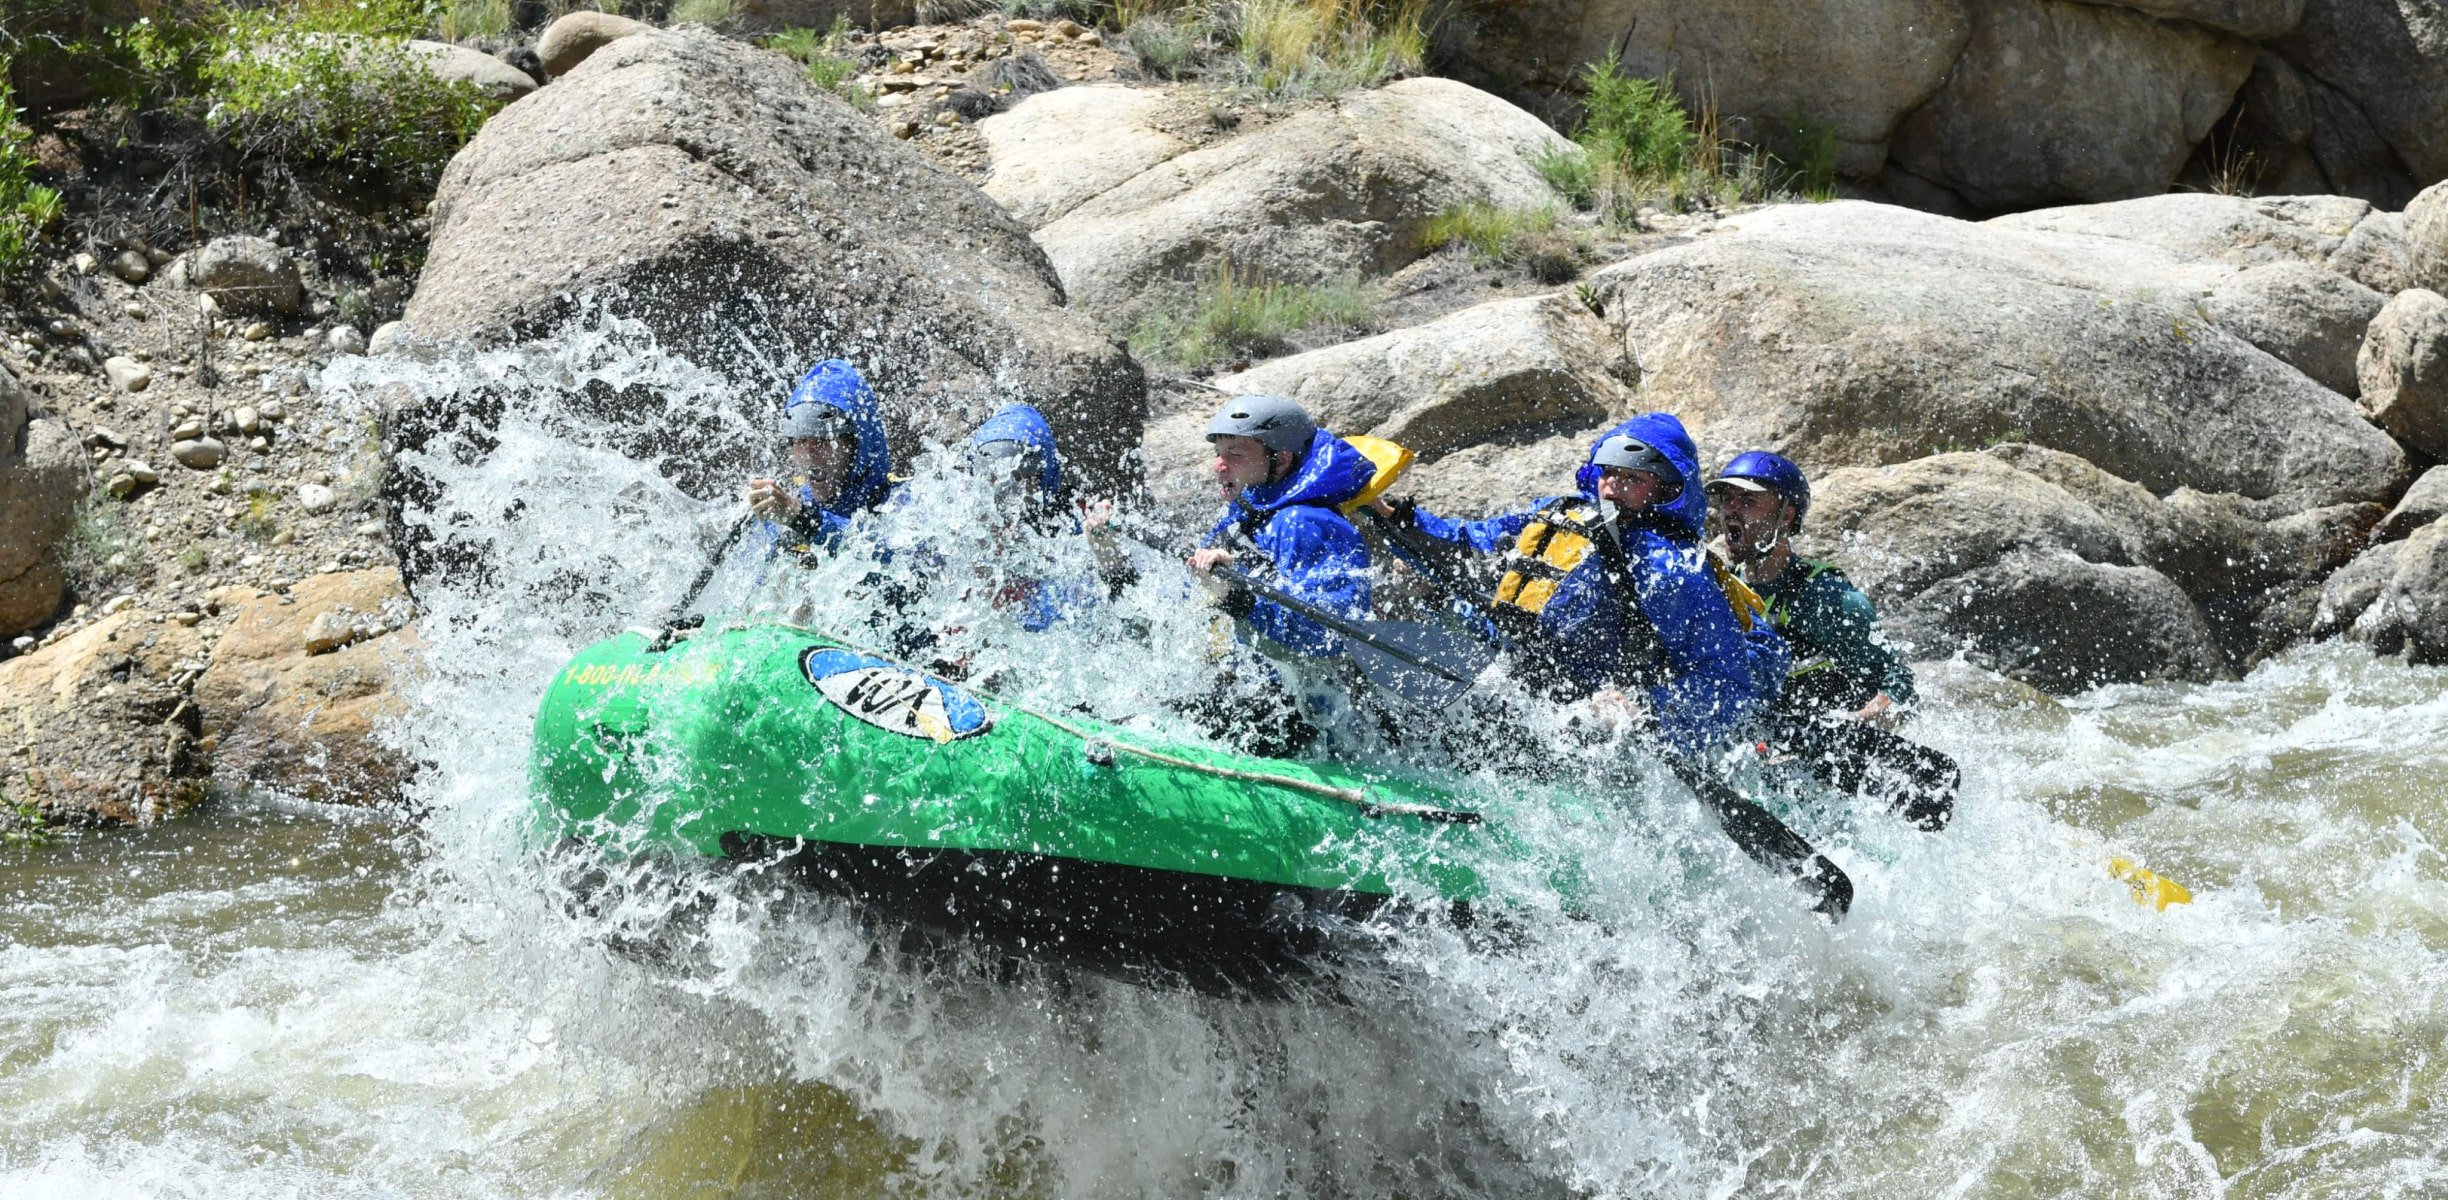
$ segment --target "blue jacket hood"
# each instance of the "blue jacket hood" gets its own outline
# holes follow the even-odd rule
[[[853,461],[839,496],[824,508],[833,513],[852,513],[879,505],[889,492],[890,451],[877,397],[855,367],[841,359],[827,359],[814,364],[798,382],[785,402],[785,413],[802,404],[820,404],[843,412],[850,419],[855,437]]]
[[[1040,490],[1048,499],[1062,496],[1064,478],[1052,428],[1042,414],[1032,406],[1017,403],[1000,409],[981,425],[968,442],[973,447],[996,441],[1016,441],[1036,449],[1044,464],[1039,481]]]
[[[1314,432],[1301,463],[1288,476],[1274,484],[1244,490],[1229,506],[1215,533],[1219,536],[1227,525],[1249,516],[1264,517],[1287,507],[1313,505],[1331,509],[1357,496],[1375,476],[1376,465],[1354,446],[1322,428]]]
[[[1590,446],[1591,456],[1606,439],[1621,434],[1638,440],[1661,452],[1680,475],[1678,494],[1652,510],[1687,540],[1698,540],[1702,535],[1707,509],[1696,445],[1678,418],[1668,413],[1656,412],[1635,416],[1602,433]],[[1595,501],[1600,470],[1586,459],[1575,478],[1582,497]]]

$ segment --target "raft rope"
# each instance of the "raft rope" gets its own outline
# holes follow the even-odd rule
[[[1108,764],[1114,751],[1217,778],[1276,787],[1337,801],[1357,808],[1367,817],[1404,816],[1439,823],[1478,825],[1485,819],[1478,813],[1396,801],[1376,801],[1363,789],[1341,787],[1294,776],[1273,774],[1208,764],[1097,736],[1060,718],[999,697],[991,698],[1004,708],[1038,719],[1082,741],[1092,763],[1102,751]],[[820,628],[788,622],[774,622],[806,632],[930,679],[933,673],[889,656],[858,648],[855,643]]]

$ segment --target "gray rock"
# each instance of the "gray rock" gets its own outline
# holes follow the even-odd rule
[[[113,386],[124,392],[137,393],[145,391],[151,385],[153,374],[149,365],[125,356],[115,356],[106,359],[103,364],[104,373]]]
[[[380,356],[406,352],[415,339],[413,331],[405,321],[391,321],[377,327],[367,342],[366,354]]]
[[[2388,553],[2388,572],[2369,605],[2353,621],[2352,636],[2384,654],[2404,653],[2412,662],[2424,664],[2448,663],[2448,523],[2433,523],[2417,530],[2403,541],[2376,546],[2371,554]]]
[[[132,285],[142,285],[152,276],[153,264],[144,253],[134,250],[123,250],[113,256],[109,264],[112,273],[123,281]]]
[[[2298,262],[2278,262],[2249,268],[2214,288],[2207,301],[2211,320],[2296,368],[2330,390],[2353,396],[2359,388],[2356,363],[2366,329],[2388,298],[2336,272]]]
[[[2181,192],[2110,203],[2046,209],[1996,218],[1985,224],[1998,228],[2109,239],[2143,246],[2182,263],[2220,263],[2243,268],[2288,262],[2329,268],[2387,296],[2406,286],[2404,225],[2398,214],[2377,212],[2368,201],[2339,196],[2231,196]],[[2163,293],[2171,281],[2153,280]]]
[[[977,130],[987,145],[990,174],[983,190],[1026,226],[1041,227],[1083,203],[1188,150],[1190,144],[1162,126],[1180,101],[1168,91],[1103,83],[1040,92],[978,123]]]
[[[1065,305],[1061,282],[1027,233],[984,196],[812,84],[787,58],[705,32],[639,31],[606,45],[565,77],[495,117],[449,165],[436,198],[429,255],[405,317],[423,339],[504,343],[544,334],[575,313],[581,295],[643,322],[665,347],[738,380],[738,405],[759,416],[746,424],[706,414],[698,425],[679,429],[658,402],[636,436],[668,447],[677,439],[699,448],[683,485],[710,494],[761,448],[744,430],[762,426],[788,374],[825,355],[852,356],[885,400],[888,422],[903,445],[960,435],[1000,403],[1031,402],[1046,412],[1091,487],[1117,480],[1144,412],[1144,378],[1122,348]],[[397,415],[392,449],[417,445],[445,415],[412,408]]]
[[[2435,459],[2448,456],[2448,297],[2419,287],[2393,297],[2369,327],[2358,361],[2362,404],[2373,420],[2404,443]]]
[[[263,420],[258,410],[251,406],[240,406],[230,413],[230,425],[240,434],[251,436],[263,431]]]
[[[330,511],[336,504],[336,495],[330,487],[312,483],[300,484],[295,492],[300,509],[309,514],[319,514]]]
[[[501,59],[468,47],[431,41],[411,40],[403,44],[405,51],[416,58],[429,73],[447,82],[466,82],[496,102],[509,102],[534,91],[538,85],[532,77]]]
[[[328,347],[337,355],[364,355],[368,349],[368,338],[354,326],[344,324],[331,329],[326,339]]]
[[[2424,473],[2389,512],[2372,534],[2375,543],[2402,540],[2415,530],[2448,516],[2448,466],[2435,466]]]
[[[191,416],[181,419],[172,431],[171,438],[173,442],[191,441],[203,438],[207,432],[207,425],[203,418]]]
[[[2196,25],[2158,20],[2128,10],[2053,0],[1970,0],[1971,35],[1941,89],[1896,126],[1891,150],[1897,163],[1914,175],[1954,191],[1982,211],[2001,211],[2051,202],[2115,200],[2165,190],[2228,107],[2253,66],[2252,43]]]
[[[51,619],[65,596],[66,580],[58,564],[56,548],[73,524],[76,507],[89,483],[87,456],[78,441],[60,421],[32,416],[30,397],[14,375],[0,367],[0,637],[11,636]]]
[[[2236,122],[2210,153],[2243,170],[2254,190],[2266,195],[2340,195],[2358,198],[2392,211],[2401,208],[2416,189],[2412,176],[2353,101],[2327,83],[2308,74],[2265,46],[2257,53],[2253,72],[2237,100]]]
[[[285,314],[298,313],[303,299],[303,286],[297,264],[281,247],[264,238],[234,236],[215,239],[191,258],[188,274],[192,285],[203,290],[221,311],[238,314],[271,312]]]
[[[2408,204],[2403,215],[2408,275],[2413,285],[2437,292],[2448,293],[2448,181],[2426,188]]]
[[[1560,136],[1532,116],[1486,93],[1451,80],[1422,77],[1355,94],[1217,144],[1179,155],[1075,205],[1036,232],[1074,304],[1118,320],[1149,304],[1166,303],[1196,280],[1230,269],[1271,281],[1317,283],[1342,277],[1383,275],[1412,262],[1422,253],[1420,234],[1437,214],[1471,203],[1513,209],[1556,204],[1557,197],[1533,166],[1534,155],[1566,145]]]
[[[2073,692],[2104,684],[2164,680],[2202,681],[2230,676],[2231,670],[2205,618],[2175,584],[2151,568],[2093,563],[2070,553],[2026,550],[2012,553],[1995,564],[1949,578],[1882,613],[1887,636],[1917,658],[1963,652],[1977,664],[2053,692]]]
[[[582,10],[571,12],[554,21],[544,32],[536,45],[536,52],[546,75],[556,79],[573,69],[597,50],[615,40],[652,27],[642,22],[613,14]],[[830,22],[811,22],[808,27],[817,27]]]
[[[2271,43],[2271,48],[2306,74],[2334,89],[2371,127],[2417,180],[2437,180],[2448,175],[2448,23],[2433,0],[2325,0],[2306,4],[2303,19],[2290,34]]]
[[[1943,448],[2025,440],[2068,453],[2157,493],[2185,486],[2258,498],[2291,495],[2308,508],[2393,495],[2407,474],[2406,455],[2353,405],[2201,317],[2198,299],[2234,271],[2142,243],[1990,223],[1973,224],[1873,204],[1841,202],[1763,209],[1726,220],[1711,237],[1616,263],[1589,281],[1623,349],[1641,366],[1642,405],[1680,413],[1706,449],[1764,444],[1794,456],[1811,470],[1909,460]]]
[[[1771,140],[1801,119],[1824,127],[1835,136],[1837,164],[1847,175],[1874,175],[1886,157],[1887,140],[1898,119],[1928,99],[1960,57],[1971,26],[1963,0],[1804,0],[1788,3],[1742,0],[1697,4],[1668,0],[1525,0],[1507,6],[1501,19],[1482,21],[1455,48],[1486,77],[1510,82],[1510,95],[1545,98],[1576,89],[1580,67],[1619,50],[1626,74],[1654,78],[1672,76],[1695,111],[1705,104],[1719,113],[1730,136]]]
[[[1563,430],[1593,430],[1634,411],[1632,383],[1605,368],[1636,376],[1628,362],[1612,363],[1607,326],[1568,293],[1482,304],[1419,326],[1276,360],[1214,381],[1224,392],[1286,395],[1300,402],[1322,424],[1342,434],[1372,434],[1401,442],[1429,462],[1469,446],[1495,442],[1511,444]]]
[[[227,446],[217,438],[205,437],[194,440],[175,442],[171,452],[174,459],[184,466],[197,470],[209,470],[219,466],[227,459]]]
[[[2350,631],[2390,582],[2395,573],[2397,558],[2403,549],[2403,541],[2392,541],[2373,546],[2325,580],[2311,629],[2316,636],[2327,637]]]

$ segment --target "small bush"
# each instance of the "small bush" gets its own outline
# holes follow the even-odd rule
[[[847,15],[837,15],[830,29],[820,32],[810,28],[795,28],[767,37],[764,46],[801,62],[807,78],[819,88],[840,93],[862,108],[870,98],[863,89],[848,84],[862,70],[859,61],[846,53],[851,29]]]
[[[1124,27],[1123,37],[1143,73],[1154,78],[1177,80],[1186,76],[1204,47],[1205,33],[1196,22],[1172,15],[1152,14],[1129,21]]]
[[[668,20],[670,24],[697,23],[717,28],[733,19],[737,13],[737,0],[675,0],[669,9]]]
[[[38,848],[49,844],[52,839],[49,820],[39,806],[31,801],[14,800],[0,792],[0,846],[19,848]]]
[[[1237,358],[1277,355],[1289,349],[1288,336],[1302,331],[1338,328],[1359,331],[1374,325],[1379,299],[1374,289],[1355,279],[1312,285],[1275,283],[1227,264],[1199,283],[1183,304],[1172,310],[1152,311],[1137,324],[1129,339],[1134,353],[1145,359],[1193,369]]]
[[[1556,146],[1551,145],[1542,148],[1532,156],[1532,166],[1555,191],[1576,208],[1585,210],[1591,207],[1595,199],[1593,161],[1589,153],[1576,145]]]
[[[513,0],[452,0],[438,20],[435,31],[437,37],[444,42],[458,42],[476,38],[501,38],[515,31]]]
[[[9,58],[0,54],[0,276],[10,275],[29,261],[39,236],[62,216],[63,204],[58,192],[34,181],[30,131],[19,121],[8,81]]]
[[[280,6],[230,11],[228,22],[207,44],[198,70],[207,93],[206,121],[233,141],[244,156],[260,160],[321,162],[370,170],[394,181],[428,183],[492,113],[496,105],[471,83],[437,79],[406,49],[403,40],[424,28],[429,16],[421,0],[294,0]]]
[[[279,523],[274,511],[276,495],[267,488],[253,487],[246,492],[246,509],[237,521],[237,531],[244,537],[255,542],[268,542],[278,533]]]
[[[1228,14],[1239,70],[1246,83],[1268,97],[1330,96],[1421,70],[1438,16],[1427,0],[1234,0]]]
[[[1454,244],[1466,245],[1477,260],[1521,267],[1543,283],[1562,283],[1578,275],[1587,253],[1582,235],[1564,223],[1561,212],[1554,208],[1506,209],[1476,203],[1439,213],[1428,222],[1421,235],[1422,251],[1432,252]]]
[[[59,550],[59,562],[74,594],[81,599],[97,597],[119,583],[142,576],[146,559],[144,542],[130,529],[125,503],[96,493],[79,507],[70,529]]]

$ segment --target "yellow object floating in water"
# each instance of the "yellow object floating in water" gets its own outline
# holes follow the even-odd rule
[[[2161,912],[2173,905],[2191,903],[2192,897],[2190,891],[2174,881],[2142,867],[2131,859],[2112,856],[2108,865],[2110,875],[2127,883],[2137,903],[2148,905]]]

